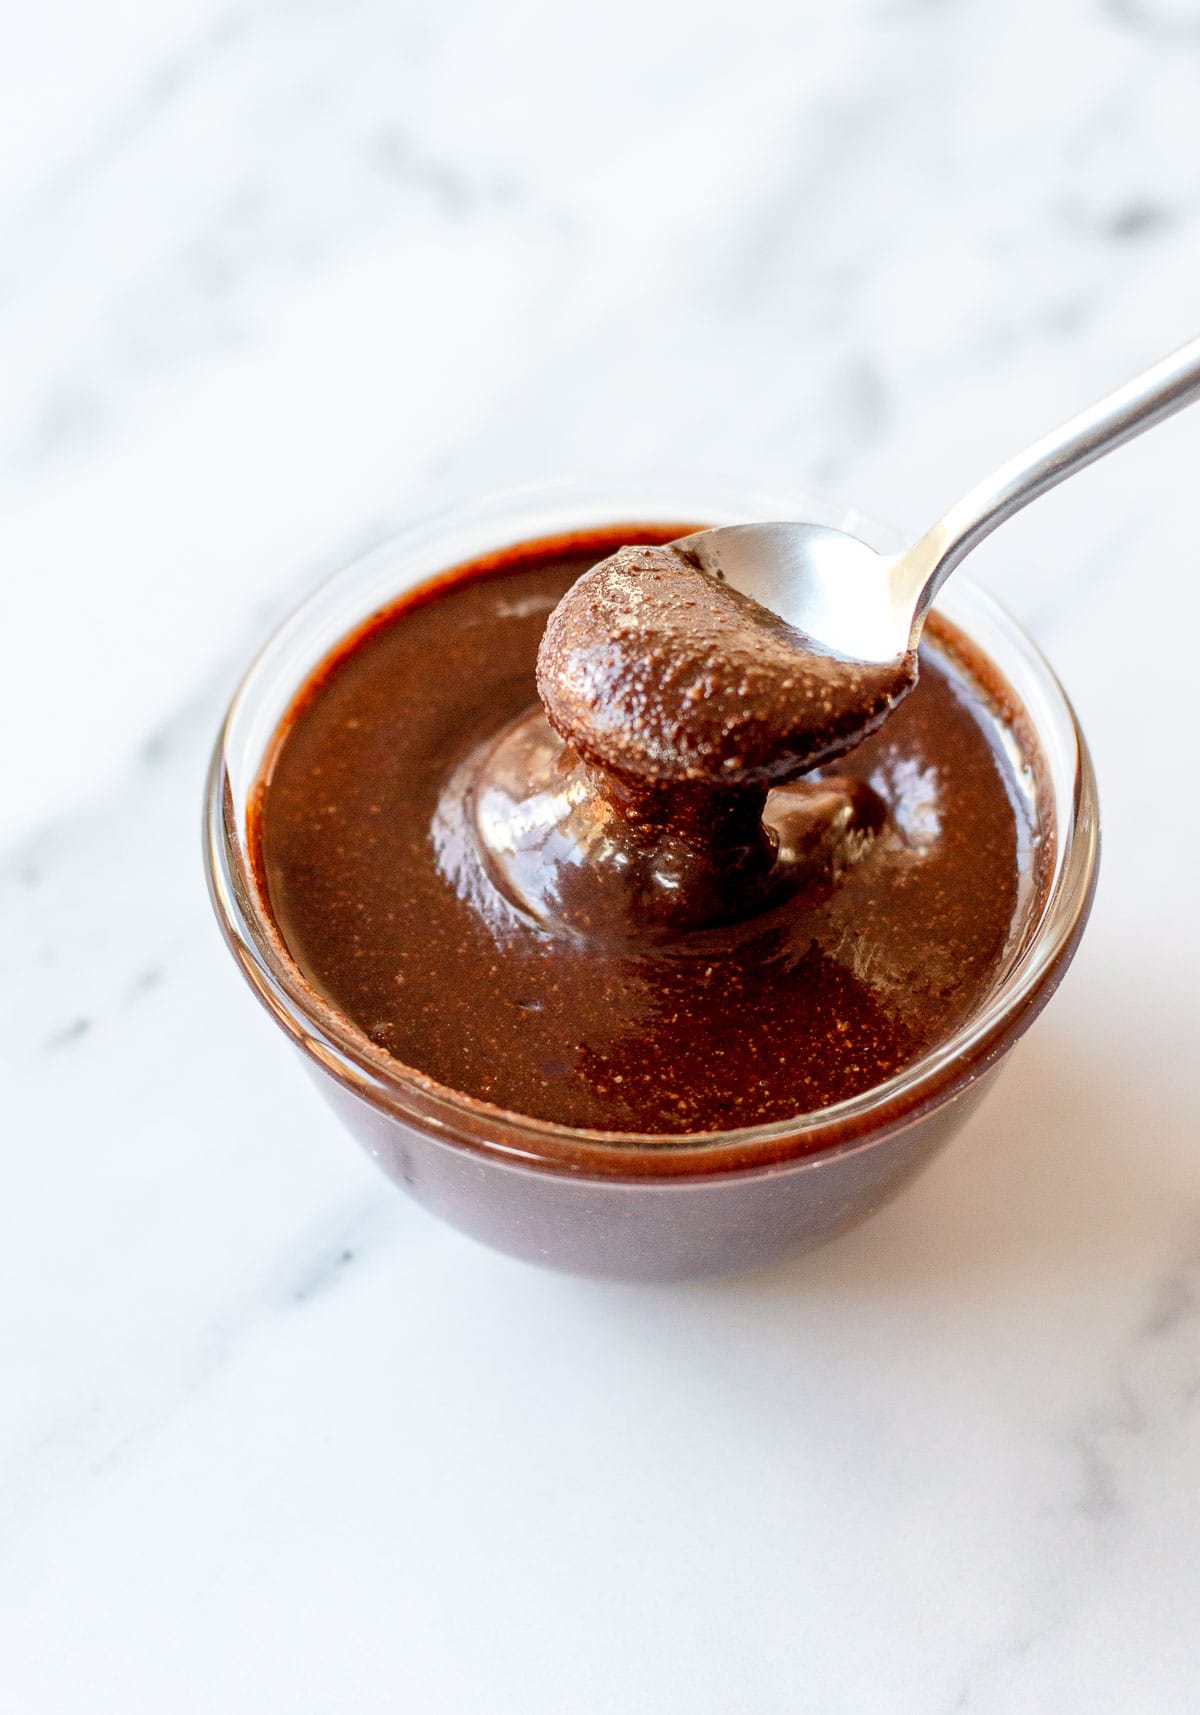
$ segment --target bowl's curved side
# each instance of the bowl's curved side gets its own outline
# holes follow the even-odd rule
[[[383,1170],[429,1212],[489,1247],[544,1266],[595,1277],[663,1281],[739,1273],[808,1250],[869,1218],[899,1194],[958,1133],[991,1087],[997,1066],[956,1091],[938,1107],[865,1148],[836,1154],[795,1158],[769,1167],[717,1175],[622,1179],[548,1173],[524,1162],[469,1152],[433,1132],[418,1129],[371,1104],[310,1061],[322,1092],[347,1127]]]

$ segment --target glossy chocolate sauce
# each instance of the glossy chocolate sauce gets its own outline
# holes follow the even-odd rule
[[[800,634],[657,545],[687,532],[685,526],[629,527],[523,546],[463,568],[409,595],[345,641],[305,686],[275,739],[252,826],[259,883],[285,945],[311,985],[389,1054],[450,1088],[532,1117],[605,1130],[667,1134],[735,1128],[815,1110],[878,1085],[955,1030],[980,1004],[999,976],[1030,911],[1041,830],[1012,764],[995,679],[950,626],[930,621],[916,679],[911,661],[883,673],[814,654]]]

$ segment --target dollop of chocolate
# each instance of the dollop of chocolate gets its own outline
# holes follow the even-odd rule
[[[788,780],[844,753],[874,731],[916,682],[916,655],[879,666],[834,655],[756,601],[714,577],[676,547],[625,546],[583,575],[550,614],[537,659],[537,685],[549,722],[582,759],[623,779],[625,790],[690,782],[728,789],[764,788]]]

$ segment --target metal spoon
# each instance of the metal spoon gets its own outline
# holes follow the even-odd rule
[[[1006,519],[1083,467],[1200,397],[1200,338],[1196,338],[1028,447],[971,490],[914,544],[898,555],[881,554],[850,533],[795,521],[717,527],[682,538],[675,546],[686,548],[705,568],[752,597],[834,653],[867,662],[889,663],[917,645],[929,610],[940,587],[968,553]]]

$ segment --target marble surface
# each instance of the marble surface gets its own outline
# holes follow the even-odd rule
[[[964,1138],[895,1207],[813,1258],[738,1281],[654,1290],[553,1277],[475,1247],[407,1204],[348,1143],[235,973],[211,922],[197,854],[201,778],[224,698],[269,626],[346,556],[418,511],[514,481],[653,465],[823,493],[914,529],[1011,449],[1196,330],[1200,232],[1200,4],[1195,0],[790,0],[612,0],[603,8],[399,0],[47,1],[12,17],[0,66],[0,576],[5,789],[1,800],[0,1704],[20,1712],[664,1714],[1195,1710],[1200,1692],[1200,1160],[1196,489],[1200,415],[1182,416],[1044,501],[979,551],[975,568],[1046,647],[1078,705],[1100,772],[1107,846],[1093,926],[1065,986]]]

